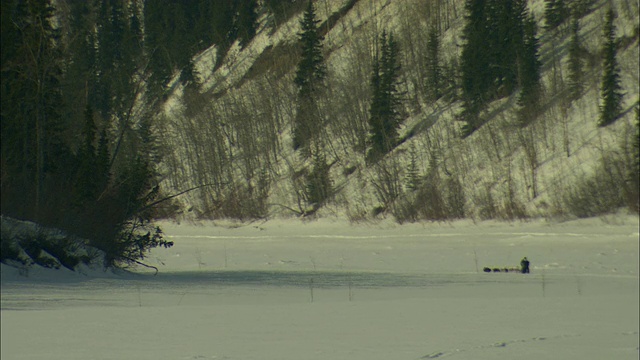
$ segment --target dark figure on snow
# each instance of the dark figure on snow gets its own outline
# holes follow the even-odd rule
[[[526,274],[530,273],[529,268],[530,263],[526,256],[521,261],[520,266],[521,264],[521,273]]]

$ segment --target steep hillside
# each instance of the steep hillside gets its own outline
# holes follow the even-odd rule
[[[161,171],[166,175],[165,187],[177,192],[194,189],[178,199],[185,216],[249,218],[310,215],[347,217],[354,222],[378,216],[392,216],[400,222],[423,219],[441,220],[459,217],[508,219],[545,216],[591,216],[626,206],[637,209],[637,192],[632,191],[636,175],[633,143],[637,140],[637,106],[639,97],[638,2],[613,1],[621,84],[623,89],[622,115],[610,126],[597,127],[603,67],[603,25],[609,1],[581,1],[590,7],[579,19],[584,64],[583,91],[578,99],[570,100],[568,85],[569,44],[571,39],[569,19],[553,30],[544,26],[545,0],[528,1],[529,10],[537,18],[543,94],[537,117],[525,127],[518,123],[518,91],[492,101],[480,114],[484,124],[469,136],[462,136],[462,114],[460,58],[465,41],[462,35],[467,16],[464,1],[319,0],[314,2],[327,70],[326,87],[317,102],[321,126],[312,149],[294,151],[291,136],[298,109],[294,78],[300,55],[298,36],[302,11],[278,24],[271,13],[261,11],[257,35],[244,48],[235,42],[219,64],[214,46],[194,57],[202,88],[196,91],[182,86],[175,77],[159,127],[165,153]],[[370,81],[378,40],[383,30],[394,35],[400,46],[401,127],[395,148],[378,161],[367,161],[368,120],[372,97]],[[430,93],[428,36],[431,28],[439,30],[439,65],[444,77],[441,96],[436,101]],[[310,192],[322,166],[327,169],[331,187],[327,198],[317,203]]]

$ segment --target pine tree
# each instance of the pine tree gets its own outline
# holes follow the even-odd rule
[[[536,117],[539,110],[541,93],[541,69],[542,65],[539,59],[539,51],[540,45],[537,36],[537,26],[534,16],[530,14],[525,21],[524,34],[524,41],[522,55],[519,62],[521,67],[520,72],[520,81],[521,89],[518,99],[518,103],[520,107],[519,117],[522,124],[526,124]]]
[[[557,0],[545,0],[545,10],[544,14],[546,26],[544,26],[548,29],[556,28],[557,24],[557,20],[555,12]]]
[[[489,86],[488,96],[490,100],[511,95],[518,85],[518,57],[522,51],[524,31],[524,18],[527,12],[525,0],[495,0],[488,2],[487,13],[488,38],[482,44],[490,57],[489,70],[492,81]]]
[[[460,62],[462,81],[462,119],[465,123],[462,130],[464,136],[468,136],[481,126],[480,114],[488,101],[488,93],[493,83],[490,70],[491,66],[491,57],[486,45],[489,33],[486,11],[486,0],[466,0],[465,7],[467,14],[465,18],[466,22],[463,32],[465,43],[463,47]]]
[[[552,30],[564,23],[570,14],[568,8],[565,4],[564,0],[545,0],[545,14],[544,12],[546,27],[548,30]]]
[[[622,108],[622,100],[623,96],[622,89],[620,82],[620,69],[616,59],[617,53],[617,44],[615,36],[615,27],[613,23],[615,16],[613,9],[610,8],[606,15],[604,29],[603,33],[605,38],[605,43],[603,51],[604,58],[603,63],[604,70],[601,88],[601,99],[600,114],[598,122],[598,126],[605,126],[611,124],[620,116]]]
[[[95,200],[97,191],[97,163],[95,142],[96,138],[96,129],[93,110],[89,104],[85,109],[85,121],[82,133],[83,140],[83,144],[78,153],[78,161],[79,165],[78,176],[78,180],[75,188],[78,193],[78,201],[82,204],[89,201]]]
[[[381,54],[381,60],[382,68],[381,79],[382,93],[384,97],[385,115],[389,118],[387,132],[390,138],[397,139],[397,130],[400,124],[400,112],[401,101],[398,87],[401,68],[399,60],[400,52],[399,44],[396,40],[392,32],[388,32],[387,43],[382,45]]]
[[[301,31],[298,35],[301,51],[301,59],[298,65],[294,82],[297,86],[301,96],[305,96],[310,95],[317,91],[326,77],[326,66],[324,62],[324,57],[322,53],[322,42],[325,37],[321,36],[317,26],[320,22],[315,13],[315,8],[313,1],[309,1],[307,8],[300,23],[301,27]]]
[[[516,89],[520,87],[519,104],[526,107],[527,117],[534,116],[531,111],[537,107],[540,94],[540,63],[538,58],[539,44],[534,19],[530,19],[526,0],[468,0],[465,5],[466,13],[466,24],[463,32],[464,44],[460,60],[462,77],[462,112],[460,116],[464,124],[462,128],[462,136],[468,136],[482,125],[481,112],[490,101],[512,94]]]
[[[301,51],[301,58],[298,64],[294,81],[298,91],[298,104],[293,133],[293,148],[307,147],[310,141],[319,130],[322,122],[319,116],[317,108],[317,99],[323,87],[326,76],[326,68],[322,51],[322,42],[324,38],[321,36],[317,27],[320,21],[316,18],[315,9],[312,1],[310,0],[300,23],[302,31],[298,34]]]
[[[573,0],[571,3],[571,8],[573,13],[574,11],[579,18],[580,18],[586,15],[592,11],[593,11],[592,5],[593,6],[595,2],[595,0]]]
[[[140,19],[141,12],[138,1],[133,0],[131,3],[128,10],[129,13],[128,26],[125,36],[125,61],[124,66],[128,74],[134,74],[138,67],[140,66],[143,59],[144,37],[141,20]]]
[[[442,69],[440,61],[440,34],[439,34],[436,26],[432,26],[428,34],[427,47],[427,89],[429,97],[433,102],[437,100],[442,96],[443,78]]]
[[[370,149],[368,154],[383,154],[382,144],[385,140],[382,138],[383,132],[383,123],[383,98],[381,72],[381,65],[379,53],[376,53],[373,62],[372,75],[370,80],[371,94],[371,103],[369,113],[369,133],[370,131],[369,145]]]
[[[369,141],[369,160],[375,160],[385,154],[396,146],[400,124],[400,112],[401,100],[398,86],[400,67],[398,58],[400,49],[392,33],[383,32],[380,39],[380,52],[375,56],[371,81],[372,97],[370,108],[369,127],[370,136]]]
[[[148,80],[148,90],[152,96],[161,96],[165,91],[172,74],[171,56],[169,50],[169,39],[170,19],[166,12],[166,6],[163,2],[153,1],[145,1],[144,10],[144,21],[145,37],[144,46],[146,57],[149,59],[148,68],[151,74]]]
[[[164,6],[172,12],[169,15],[169,22],[171,26],[171,30],[169,34],[169,40],[167,46],[172,65],[173,70],[182,70],[189,62],[194,51],[194,46],[191,28],[192,17],[187,6],[179,2],[174,2]],[[226,21],[232,21],[232,18]],[[225,38],[225,43],[228,41]]]
[[[256,35],[258,18],[257,10],[258,6],[257,0],[245,0],[240,2],[238,12],[237,10],[238,17],[236,21],[236,26],[238,29],[238,36],[240,40],[239,44],[242,47],[246,46]]]
[[[111,169],[111,159],[109,151],[109,140],[106,129],[103,128],[100,134],[97,150],[96,159],[96,188],[98,196],[106,189],[108,185],[111,178],[110,167]]]
[[[124,118],[135,100],[135,74],[141,61],[142,51],[142,32],[140,22],[137,14],[139,10],[134,2],[130,8],[126,8],[123,2],[115,0],[106,0],[101,3],[98,11],[97,26],[97,92],[94,106],[103,118]]]
[[[96,61],[95,16],[95,10],[91,2],[81,1],[74,1],[69,3],[69,32],[64,40],[67,45],[65,57],[65,75],[63,81],[63,93],[66,113],[72,124],[83,124],[83,111],[89,103],[93,103],[95,99],[96,71],[97,70]]]
[[[109,118],[112,114],[114,94],[113,83],[115,78],[116,68],[116,64],[119,60],[123,31],[120,20],[112,21],[112,15],[120,13],[116,8],[112,13],[111,4],[111,0],[102,1],[98,11],[97,26],[97,85],[96,100],[94,105],[99,113],[103,118]],[[117,8],[120,5],[115,4]]]
[[[582,95],[583,89],[584,74],[583,67],[583,56],[584,52],[581,43],[579,34],[580,30],[579,18],[577,13],[574,9],[571,20],[571,37],[569,45],[568,57],[568,83],[570,95],[569,94],[571,100],[577,99]]]
[[[180,74],[180,82],[185,85],[185,87],[191,91],[199,91],[201,86],[199,78],[199,74],[192,59],[187,63],[187,64],[182,70]]]

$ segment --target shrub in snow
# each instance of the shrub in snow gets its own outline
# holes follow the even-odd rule
[[[87,241],[69,235],[59,230],[42,227],[30,222],[1,217],[2,228],[0,242],[0,262],[14,266],[27,266],[38,265],[43,267],[57,269],[64,267],[74,272],[80,263],[86,265],[99,264],[104,265],[104,253],[87,245]]]
[[[609,157],[603,159],[593,175],[580,178],[574,187],[567,191],[564,197],[564,207],[571,214],[581,218],[585,218],[613,212],[626,204],[623,196],[625,185],[624,173],[622,172],[623,164],[619,158]]]

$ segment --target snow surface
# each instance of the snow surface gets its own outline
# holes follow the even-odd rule
[[[173,248],[154,251],[146,261],[161,268],[157,277],[143,269],[130,273],[95,272],[83,275],[63,270],[33,270],[26,276],[15,269],[2,264],[1,303],[1,359],[32,359],[380,359],[637,359],[639,350],[638,216],[619,216],[559,223],[540,222],[514,223],[495,222],[397,225],[385,222],[354,225],[325,219],[304,223],[280,220],[246,225],[227,223],[162,225],[175,244]],[[483,266],[516,266],[524,255],[532,261],[532,274],[482,273]]]

